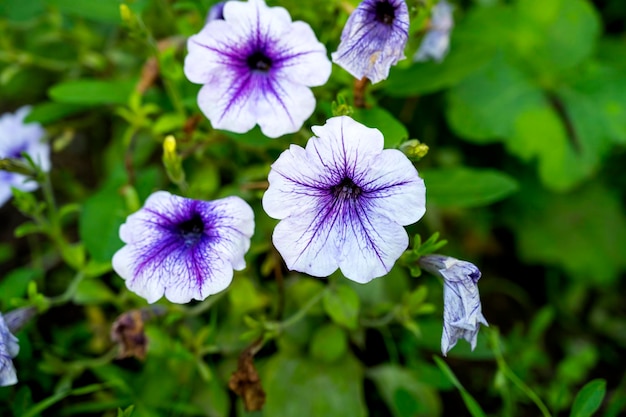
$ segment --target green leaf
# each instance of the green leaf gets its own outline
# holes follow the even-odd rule
[[[427,200],[429,204],[434,204],[441,207],[474,207],[487,205],[503,199],[515,192],[518,188],[517,182],[509,176],[496,170],[483,170],[460,167],[420,171],[427,188]]]
[[[348,344],[347,340],[347,336],[344,330],[333,324],[328,324],[317,329],[312,338],[310,346],[311,356],[314,358],[326,363],[331,363],[336,361],[340,358],[344,356],[347,351]]]
[[[58,8],[61,12],[80,17],[84,17],[93,20],[106,23],[113,23],[117,24],[121,23],[120,10],[119,8],[120,2],[119,0],[100,0],[96,1],[86,0],[44,0],[50,5]]]
[[[262,414],[267,417],[283,417],[287,416],[310,417],[347,417],[364,417],[367,413],[363,396],[363,373],[361,365],[355,358],[349,355],[339,362],[331,364],[305,358],[279,353],[268,360],[263,369],[262,380],[267,393],[267,401]]]
[[[428,381],[420,378],[416,373],[399,366],[390,364],[385,364],[367,370],[367,376],[373,380],[380,394],[387,404],[394,417],[427,417],[441,415],[442,407],[437,391],[431,387],[427,385]]]
[[[360,303],[359,297],[353,289],[345,285],[341,284],[331,290],[326,292],[323,299],[323,304],[327,313],[335,323],[346,327],[353,330],[357,328]]]
[[[570,415],[570,417],[590,417],[600,408],[606,392],[606,380],[602,379],[595,379],[586,384],[578,393],[574,401]]]
[[[13,270],[2,277],[0,281],[0,301],[3,307],[5,308],[10,305],[11,298],[21,298],[25,296],[30,282],[36,279],[42,275],[42,271],[38,269],[28,268],[19,268]]]
[[[454,385],[459,391],[466,406],[472,417],[486,417],[486,415],[476,400],[471,396],[456,377],[452,371],[448,366],[440,357],[434,356],[433,358],[438,367],[445,373],[448,378]]]
[[[34,106],[31,111],[25,119],[25,122],[37,122],[45,125],[59,120],[87,109],[84,105],[52,102],[46,102]]]
[[[395,148],[399,146],[399,144],[408,139],[409,135],[406,127],[389,112],[381,107],[373,107],[371,108],[358,108],[354,110],[353,118],[357,121],[369,127],[379,129],[382,133],[384,137],[384,148]]]
[[[60,103],[86,105],[123,104],[127,103],[135,85],[134,81],[105,81],[86,79],[67,81],[55,85],[48,90],[49,96],[55,101]]]
[[[74,302],[79,305],[95,305],[110,302],[116,297],[113,293],[103,282],[98,279],[83,279],[79,284],[73,298]]]

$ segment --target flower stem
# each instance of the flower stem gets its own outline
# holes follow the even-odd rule
[[[321,291],[313,297],[298,311],[290,317],[279,324],[280,329],[285,329],[295,324],[305,317],[306,313],[321,300],[328,291],[330,287],[327,286]]]

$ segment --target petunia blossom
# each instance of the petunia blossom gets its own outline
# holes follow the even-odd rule
[[[309,87],[323,85],[331,74],[331,64],[326,54],[326,48],[320,43],[309,25],[300,21],[293,22],[287,10],[281,7],[267,7],[263,0],[249,0],[248,2],[228,1],[223,6],[223,20],[217,19],[208,22],[202,30],[188,40],[188,54],[185,59],[184,72],[191,82],[203,85],[198,95],[198,105],[216,129],[223,129],[238,133],[247,132],[258,124],[265,136],[274,137],[298,131],[315,109],[315,98]]]
[[[5,386],[13,385],[17,383],[16,371],[12,361],[19,353],[19,347],[18,340],[11,332],[8,327],[2,314],[0,312],[0,387]]]
[[[450,33],[454,25],[453,16],[452,12],[454,8],[445,0],[441,0],[432,8],[432,15],[429,30],[424,37],[420,46],[413,58],[414,63],[431,59],[440,62],[444,59],[448,52],[450,43]]]
[[[339,268],[347,278],[360,283],[366,283],[389,272],[398,258],[408,246],[408,236],[403,227],[419,220],[425,212],[425,186],[416,169],[403,153],[394,149],[383,150],[384,137],[379,130],[367,127],[346,116],[330,118],[325,125],[311,128],[316,136],[308,141],[306,148],[294,145],[282,153],[272,166],[269,175],[269,187],[263,197],[263,206],[268,215],[280,220],[273,233],[273,243],[284,259],[289,269],[320,277],[328,276]]]
[[[459,339],[464,339],[470,343],[472,350],[475,348],[479,329],[481,323],[488,326],[487,322],[482,313],[480,297],[477,284],[481,276],[479,269],[472,263],[441,255],[428,255],[421,258],[419,262],[420,266],[431,273],[442,277],[444,282],[444,321],[441,345],[442,352],[444,356],[454,347]]]
[[[254,229],[254,214],[249,205],[239,197],[229,197],[212,201],[203,201],[183,198],[161,190],[151,195],[140,210],[130,215],[120,229],[120,238],[126,244],[113,256],[113,269],[125,280],[128,288],[152,303],[164,296],[174,303],[185,303],[193,299],[201,300],[226,288],[231,282],[234,270],[241,270],[245,268],[244,256],[250,245],[250,239]]]
[[[332,54],[332,60],[358,79],[365,77],[376,83],[387,78],[392,65],[405,58],[404,51],[408,39],[409,19],[408,9],[404,0],[363,0],[350,16],[342,32],[340,44],[337,51]]]
[[[22,159],[22,153],[27,153],[43,171],[48,171],[50,167],[50,149],[48,144],[41,142],[46,133],[39,123],[24,123],[24,118],[30,113],[30,107],[26,106],[19,109],[14,113],[6,113],[0,116],[0,159],[7,158]],[[24,191],[34,191],[39,185],[21,174],[0,170],[0,207],[12,197],[11,187]]]

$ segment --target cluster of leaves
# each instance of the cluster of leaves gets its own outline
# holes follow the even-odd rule
[[[427,185],[427,214],[422,222],[409,228],[415,243],[389,275],[363,286],[333,275],[327,282],[285,271],[269,237],[276,222],[265,215],[260,204],[270,165],[290,143],[304,144],[311,134],[308,126],[290,136],[270,141],[257,129],[243,135],[212,130],[195,103],[199,86],[189,83],[182,73],[185,39],[200,29],[213,0],[139,0],[126,2],[121,11],[119,0],[13,0],[0,3],[0,110],[8,111],[26,103],[35,105],[29,119],[46,125],[54,149],[51,185],[42,194],[17,194],[13,204],[29,219],[17,218],[13,207],[2,208],[7,230],[0,230],[0,310],[34,304],[42,314],[19,334],[21,351],[16,360],[20,385],[0,390],[0,410],[19,416],[56,415],[249,415],[227,386],[242,351],[260,345],[255,360],[266,395],[263,416],[371,415],[416,416],[459,415],[551,415],[570,409],[571,416],[589,416],[602,405],[606,416],[617,416],[626,406],[623,378],[626,318],[619,294],[624,292],[626,233],[626,183],[620,175],[626,154],[626,72],[624,27],[603,34],[603,22],[624,15],[617,0],[600,10],[585,0],[477,1],[466,7],[457,5],[450,55],[440,64],[401,62],[388,79],[366,91],[367,108],[351,108],[354,80],[336,66],[327,85],[314,89],[319,106],[309,123],[321,124],[335,112],[352,111],[352,118],[383,131],[386,147],[414,146],[409,138],[419,138],[431,151],[416,164]],[[110,342],[110,326],[120,314],[145,306],[111,270],[110,259],[120,245],[118,227],[157,188],[204,200],[239,194],[256,209],[256,229],[246,268],[225,292],[191,306],[167,306],[167,314],[145,321],[145,334],[149,342],[145,360],[117,359],[118,349]],[[431,357],[439,351],[442,289],[438,281],[420,273],[414,261],[442,246],[434,240],[418,240],[437,232],[451,243],[445,248],[455,256],[476,261],[482,268],[483,310],[492,327],[481,333],[475,352],[462,343],[449,353],[449,364]],[[298,19],[307,21],[330,51],[336,48],[351,2],[276,1]],[[408,56],[418,47],[433,1],[408,1],[413,21]],[[174,135],[184,174],[169,170],[162,143],[167,135]]]

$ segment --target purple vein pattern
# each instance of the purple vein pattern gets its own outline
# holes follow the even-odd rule
[[[263,0],[251,0],[247,2],[229,1],[224,4],[223,19],[209,21],[202,30],[188,40],[188,54],[185,59],[184,72],[191,82],[203,85],[198,95],[198,105],[216,129],[223,129],[238,133],[247,132],[258,123],[264,135],[272,138],[298,131],[313,112],[315,107],[315,98],[309,87],[323,85],[330,77],[331,67],[324,45],[320,43],[309,25],[300,21],[293,22],[286,9],[279,7],[267,7]]]
[[[446,0],[442,0],[433,7],[429,31],[425,35],[419,48],[413,58],[414,62],[426,61],[430,59],[440,62],[444,59],[448,52],[450,43],[450,33],[454,25],[453,16],[452,12],[453,8]]]
[[[152,303],[164,296],[173,303],[186,303],[192,299],[201,300],[226,288],[232,282],[233,270],[241,270],[245,268],[244,256],[249,247],[254,228],[254,215],[250,206],[239,197],[229,197],[212,201],[203,201],[183,198],[163,191],[152,193],[143,208],[128,217],[120,229],[120,237],[125,244],[113,257],[113,269],[125,280],[128,288]]]
[[[364,0],[354,11],[350,16],[342,32],[340,44],[337,51],[332,54],[332,60],[358,79],[367,77],[373,84],[388,78],[390,67],[405,58],[404,51],[408,39],[409,19],[408,9],[404,0]]]
[[[1,313],[0,314],[0,387],[12,385],[17,383],[16,371],[12,362],[12,358],[16,357],[19,352],[18,340],[10,331]]]
[[[384,137],[379,130],[367,127],[346,116],[330,118],[325,125],[311,128],[316,136],[310,139],[305,149],[295,144],[283,152],[271,168],[269,176],[269,187],[263,198],[263,206],[268,215],[280,220],[273,233],[273,243],[284,259],[289,269],[320,277],[328,276],[339,268],[346,277],[356,282],[365,283],[388,273],[398,258],[408,246],[408,236],[403,227],[419,220],[425,212],[425,186],[411,162],[398,149],[383,150]]]
[[[479,269],[472,263],[441,255],[426,255],[419,260],[420,266],[431,273],[442,277],[444,282],[444,321],[441,345],[442,352],[444,356],[454,347],[459,339],[464,339],[470,343],[472,350],[475,348],[480,324],[489,325],[482,314],[480,297],[477,283],[481,276]]]
[[[23,152],[27,153],[42,170],[47,171],[50,169],[50,153],[49,144],[40,142],[45,135],[44,129],[38,123],[32,123],[24,124],[24,118],[30,113],[30,107],[26,106],[19,109],[14,113],[6,113],[0,116],[0,159],[5,158],[16,158],[21,159]],[[12,196],[11,187],[19,189],[23,191],[34,191],[38,186],[35,181],[29,181],[26,176],[19,174],[0,170],[0,206],[4,205]]]

